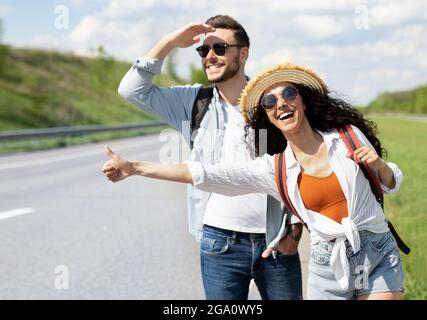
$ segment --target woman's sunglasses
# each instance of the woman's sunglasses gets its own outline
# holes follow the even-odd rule
[[[298,91],[296,87],[290,85],[286,87],[285,87],[282,92],[281,94],[284,100],[288,102],[294,101],[298,94]],[[260,102],[260,105],[265,109],[270,109],[274,107],[277,103],[277,98],[272,94],[268,94],[263,96]]]
[[[219,56],[223,56],[225,54],[226,48],[231,47],[244,47],[241,45],[232,45],[224,43],[214,43],[212,46],[208,45],[202,45],[196,48],[196,51],[199,53],[200,57],[205,58],[208,54],[211,49],[213,49],[214,53]]]

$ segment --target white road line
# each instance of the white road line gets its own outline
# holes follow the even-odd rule
[[[4,220],[6,219],[31,213],[35,211],[35,209],[31,208],[19,208],[17,209],[11,210],[3,212],[0,213],[0,220]]]
[[[96,156],[104,155],[103,146],[100,149],[83,152],[78,152],[74,154],[68,155],[64,155],[45,159],[35,160],[29,160],[21,161],[14,163],[4,164],[0,165],[0,171],[3,170],[14,169],[18,168],[49,164],[57,162],[66,161],[86,157],[93,156],[98,155]],[[140,142],[129,145],[123,146],[112,147],[113,151],[121,151],[138,147],[140,148],[159,144],[159,142],[149,143],[144,145],[144,144]]]

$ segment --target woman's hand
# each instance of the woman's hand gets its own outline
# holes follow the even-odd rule
[[[135,170],[133,164],[122,157],[116,154],[110,149],[108,145],[105,145],[104,150],[107,155],[110,159],[110,160],[106,162],[103,166],[102,170],[104,174],[109,180],[113,182],[117,182],[123,180],[128,177],[134,174]]]
[[[353,156],[353,160],[358,163],[365,163],[371,168],[377,171],[383,170],[385,166],[387,166],[386,162],[379,157],[375,150],[371,149],[371,148],[366,146],[362,146],[354,151]],[[348,156],[351,158],[351,154],[349,152]]]
[[[394,188],[395,184],[395,181],[393,172],[384,160],[382,160],[374,150],[366,146],[362,146],[362,147],[355,150],[352,158],[350,153],[348,153],[348,157],[353,159],[356,163],[365,163],[371,168],[377,171],[379,179],[381,183],[389,188]]]
[[[172,181],[191,184],[193,183],[191,172],[185,163],[175,164],[161,163],[141,161],[129,161],[116,154],[106,145],[104,149],[110,160],[104,164],[102,170],[104,174],[110,181],[115,182],[123,180],[131,175],[142,176],[156,179]]]

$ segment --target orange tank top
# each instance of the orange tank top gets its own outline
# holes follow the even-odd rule
[[[347,202],[338,180],[334,172],[332,172],[328,177],[317,177],[301,173],[298,178],[298,185],[302,200],[306,208],[320,213],[337,222],[340,223],[342,219],[348,216]]]

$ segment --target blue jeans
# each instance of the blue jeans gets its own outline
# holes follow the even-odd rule
[[[203,231],[200,250],[202,276],[205,293],[207,300],[247,300],[250,282],[253,278],[263,300],[291,299],[296,300],[302,299],[302,281],[300,260],[298,253],[294,255],[284,255],[278,252],[276,259],[271,256],[265,259],[260,256],[266,248],[265,234],[244,233],[226,230],[205,225]]]

